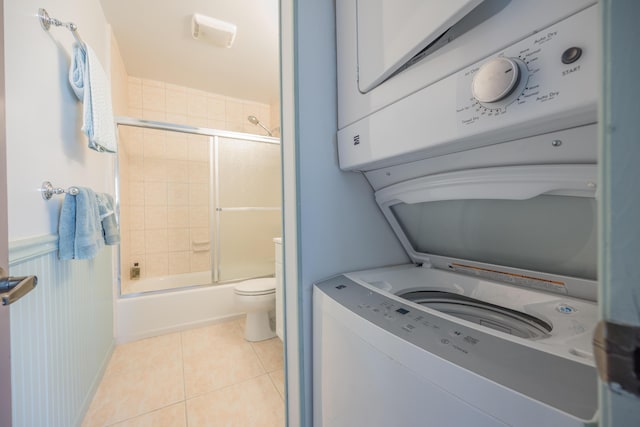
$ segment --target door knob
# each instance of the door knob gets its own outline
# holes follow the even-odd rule
[[[34,289],[38,280],[36,276],[32,276],[16,277],[6,276],[6,272],[0,267],[0,291],[0,297],[2,300],[2,305],[8,305],[16,301]]]

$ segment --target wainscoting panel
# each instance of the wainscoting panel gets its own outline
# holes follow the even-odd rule
[[[114,347],[113,328],[112,253],[111,247],[104,248],[94,260],[59,261],[57,255],[56,235],[10,243],[10,274],[14,276],[37,274],[38,284],[34,290],[11,306],[11,334],[13,421],[14,425],[24,427],[58,426],[62,427],[79,426],[92,399]]]

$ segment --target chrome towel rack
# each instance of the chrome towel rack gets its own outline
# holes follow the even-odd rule
[[[78,187],[73,186],[66,189],[58,187],[53,187],[50,181],[43,181],[40,191],[43,199],[46,200],[50,200],[53,195],[57,195],[66,193],[72,195],[76,196],[79,192]]]
[[[77,31],[77,25],[71,22],[63,22],[55,18],[50,17],[46,10],[43,8],[38,9],[38,16],[42,27],[45,31],[49,31],[51,25],[60,26],[65,27],[70,30],[73,36],[76,40],[81,46],[85,46]]]

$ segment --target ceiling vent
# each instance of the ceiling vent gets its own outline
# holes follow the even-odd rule
[[[221,47],[230,48],[232,45],[235,39],[237,27],[233,24],[210,17],[196,13],[193,15],[191,28],[193,39],[202,40]]]

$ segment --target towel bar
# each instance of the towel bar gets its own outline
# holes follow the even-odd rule
[[[84,43],[80,37],[77,31],[77,26],[73,22],[69,22],[65,23],[55,18],[50,17],[46,10],[43,8],[38,9],[38,16],[40,20],[40,24],[45,31],[49,31],[51,24],[58,26],[63,26],[70,30],[73,36],[80,45],[84,47]]]
[[[62,188],[58,187],[59,188],[54,188],[50,181],[44,181],[41,187],[40,191],[43,199],[46,200],[50,200],[54,194],[55,195],[67,193],[75,196],[79,193],[79,189],[76,187],[70,187],[66,190]]]

